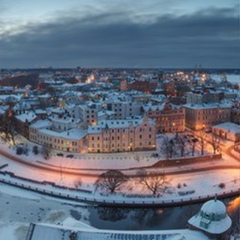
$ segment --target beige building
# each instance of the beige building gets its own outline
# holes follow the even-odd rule
[[[84,152],[84,147],[86,142],[86,138],[87,132],[79,129],[72,129],[67,131],[59,132],[54,131],[50,129],[52,125],[52,123],[48,120],[40,120],[29,126],[29,140],[36,143],[49,148],[67,152]]]
[[[107,120],[101,121],[95,126],[89,126],[88,131],[88,153],[98,153],[102,152],[106,153],[111,152],[124,152],[135,151],[156,150],[156,130],[154,122],[146,117],[140,119],[122,120]]]
[[[169,133],[174,132],[174,133],[179,132],[183,132],[185,129],[185,109],[181,106],[177,106],[169,103],[165,103],[163,104],[148,106],[143,107],[143,109],[146,115],[150,118],[154,120],[156,124],[156,130],[159,132],[165,133]]]
[[[231,109],[231,105],[229,104],[219,104],[215,103],[217,104],[188,104],[184,105],[185,110],[186,114],[186,127],[191,129],[194,130],[200,130],[206,128],[212,127],[214,125],[230,121]]]
[[[229,140],[235,142],[239,142],[240,140],[240,126],[237,124],[229,122],[224,122],[226,123],[223,123],[216,125],[212,127],[212,132],[216,135],[220,137],[221,139],[225,140]]]

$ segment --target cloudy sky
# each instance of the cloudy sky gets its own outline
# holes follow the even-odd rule
[[[205,68],[219,67],[238,68],[240,64],[240,31],[238,19],[239,9],[239,0],[41,0],[37,1],[29,0],[0,0],[0,68],[53,67],[154,67],[194,67],[201,64]]]

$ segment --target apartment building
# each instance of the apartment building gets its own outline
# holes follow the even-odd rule
[[[145,116],[139,119],[121,120],[107,120],[101,121],[95,126],[88,126],[88,153],[99,153],[120,152],[141,151],[152,150],[156,150],[156,132],[155,123],[150,119]]]
[[[137,102],[118,100],[111,100],[113,101],[108,100],[106,103],[106,109],[109,111],[114,111],[115,113],[115,119],[125,119],[129,117],[135,116],[139,116],[140,114],[140,112],[141,104],[137,103]]]
[[[165,133],[169,133],[174,132],[174,133],[179,132],[183,132],[185,129],[185,109],[181,106],[174,105],[170,103],[165,103],[163,104],[143,106],[143,110],[148,117],[154,120],[156,124],[156,128],[157,132]]]
[[[58,132],[51,130],[52,125],[51,121],[47,120],[39,120],[31,125],[30,124],[29,131],[29,140],[36,143],[46,147],[62,151],[69,152],[75,152],[77,153],[84,152],[84,146],[86,145],[86,141],[87,131],[82,130],[78,129],[71,129],[67,131],[59,132]]]
[[[184,105],[184,106],[186,113],[186,127],[191,129],[194,130],[200,130],[204,128],[208,128],[213,126],[214,125],[230,121],[231,111],[231,105],[227,103],[213,103],[211,104],[188,104]]]

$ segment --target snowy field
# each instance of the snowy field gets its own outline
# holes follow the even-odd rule
[[[9,171],[26,178],[34,179],[38,181],[50,181],[60,185],[74,187],[78,181],[82,182],[81,188],[92,191],[94,191],[93,183],[96,181],[96,177],[80,176],[70,175],[62,171],[63,168],[73,169],[81,173],[81,171],[93,173],[93,169],[98,169],[99,173],[111,168],[124,169],[127,174],[136,171],[126,169],[152,165],[161,159],[161,155],[159,158],[150,157],[152,153],[145,153],[141,154],[137,153],[125,154],[77,155],[73,158],[59,157],[53,151],[50,159],[46,160],[40,154],[34,155],[30,150],[27,155],[17,156],[13,147],[9,148],[3,141],[0,149],[18,157],[24,158],[26,162],[39,163],[37,164],[52,166],[60,171],[55,172],[45,171],[30,167],[26,168],[24,165],[10,161],[7,157],[1,157],[0,161],[0,165],[9,164],[1,171]],[[0,184],[0,193],[1,199],[0,204],[2,211],[0,217],[0,239],[13,240],[25,240],[26,235],[29,223],[31,222],[50,223],[60,225],[62,224],[77,225],[81,222],[89,223],[89,213],[87,208],[81,208],[80,221],[75,223],[71,216],[71,211],[75,211],[80,209],[75,202],[68,202],[59,200],[39,194]],[[208,171],[201,173],[168,176],[171,181],[171,187],[167,193],[162,196],[163,200],[179,198],[179,191],[191,191],[191,197],[221,192],[239,188],[240,184],[240,175],[239,170],[220,170],[216,171]],[[123,194],[151,194],[134,179],[123,186],[119,195],[115,195],[115,199],[119,197]],[[190,170],[198,167],[198,165],[185,166],[172,168],[169,170]],[[227,158],[224,163],[232,163],[234,159]],[[224,184],[224,188],[220,187],[220,184]],[[216,162],[209,163],[214,166]],[[168,169],[164,169],[167,175]],[[95,193],[96,197],[100,193]]]

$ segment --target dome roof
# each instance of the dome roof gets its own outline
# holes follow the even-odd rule
[[[200,210],[198,214],[189,219],[188,223],[192,226],[193,226],[198,229],[204,230],[206,232],[213,234],[221,234],[227,231],[231,226],[232,222],[227,213],[225,205],[220,201],[216,199],[215,200],[211,200],[204,203]]]
[[[220,220],[225,218],[226,216],[226,208],[224,204],[220,201],[215,199],[216,200],[212,200],[205,202],[201,208],[200,213],[200,215],[208,215],[214,218],[218,217],[219,219]]]

